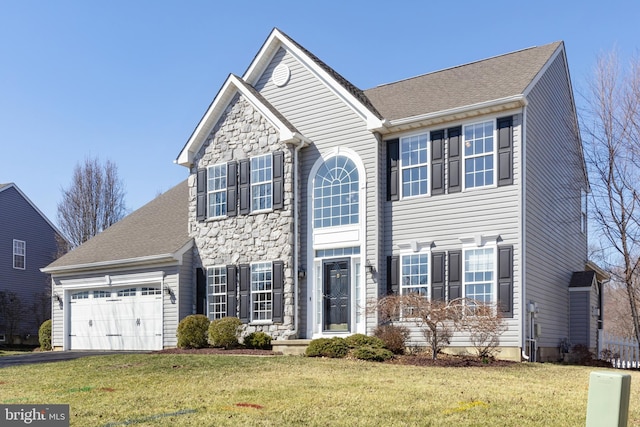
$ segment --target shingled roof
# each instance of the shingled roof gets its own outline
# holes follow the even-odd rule
[[[385,119],[392,120],[417,116],[510,97],[523,94],[529,85],[563,42],[556,42],[542,46],[530,48],[499,56],[379,86],[363,91],[366,96]]]
[[[50,273],[59,270],[67,270],[71,267],[92,266],[99,264],[113,264],[119,261],[130,262],[140,258],[148,260],[165,256],[169,257],[184,248],[190,240],[188,233],[188,186],[185,180],[78,247],[72,250],[42,270]]]

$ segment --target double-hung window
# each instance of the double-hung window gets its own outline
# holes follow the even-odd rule
[[[21,240],[13,240],[13,269],[25,269],[26,263],[26,242]]]
[[[429,254],[425,252],[426,253],[420,253],[404,255],[401,258],[401,293],[403,294],[416,293],[427,298],[429,295]]]
[[[251,170],[251,210],[256,211],[272,209],[272,192],[273,188],[272,175],[272,154],[265,155],[251,158],[250,168]]]
[[[464,126],[464,148],[464,176],[465,188],[472,188],[490,186],[494,184],[495,167],[494,164],[494,121],[487,121],[485,122],[472,124]]]
[[[225,317],[227,313],[227,270],[225,266],[220,266],[216,267],[209,267],[207,270],[207,285],[208,307],[208,317],[211,321]]]
[[[208,212],[208,217],[218,217],[226,215],[227,199],[227,164],[220,164],[208,167],[207,180]]]
[[[490,304],[494,302],[495,264],[495,252],[494,248],[479,248],[477,249],[468,249],[464,251],[464,297],[469,300],[480,303]]]
[[[251,263],[251,321],[268,321],[272,319],[272,304],[273,300],[272,283],[272,262]]]
[[[407,197],[428,194],[428,141],[427,134],[422,134],[400,138],[400,162],[402,182],[402,197]]]

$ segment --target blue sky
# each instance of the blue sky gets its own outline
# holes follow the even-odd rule
[[[0,0],[0,183],[14,182],[54,223],[62,188],[68,187],[74,166],[89,156],[115,162],[126,188],[126,205],[133,211],[187,177],[188,169],[172,163],[229,73],[243,74],[273,27],[279,28],[362,89],[557,40],[565,41],[573,85],[578,103],[598,54],[616,47],[623,58],[638,53],[640,2],[635,0],[585,1],[539,0],[532,2],[494,1],[329,1],[164,1],[64,1]]]

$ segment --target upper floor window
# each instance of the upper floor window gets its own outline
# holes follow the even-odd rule
[[[494,248],[479,248],[477,249],[469,249],[464,251],[464,272],[463,276],[464,282],[464,298],[482,303],[491,304],[494,300],[495,260]]]
[[[13,268],[18,269],[25,269],[26,263],[26,242],[21,240],[13,240]]]
[[[207,180],[208,212],[208,217],[217,217],[226,215],[227,201],[227,164],[220,164],[208,167]]]
[[[471,188],[489,186],[494,184],[494,121],[487,121],[485,122],[472,124],[464,126],[464,139],[463,143],[464,161],[464,178],[465,188]]]
[[[325,161],[319,168],[314,180],[313,208],[314,228],[318,228],[354,224],[359,223],[359,175],[355,163],[349,158],[345,156],[335,156]]]
[[[428,193],[428,148],[427,133],[424,134],[401,138],[400,141],[400,162],[402,182],[402,197],[409,197]]]
[[[251,158],[250,164],[251,176],[251,210],[254,211],[272,209],[272,154],[265,155]]]
[[[208,316],[211,321],[225,317],[227,313],[227,270],[225,266],[220,266],[218,267],[211,267],[207,268],[207,285],[208,307]]]

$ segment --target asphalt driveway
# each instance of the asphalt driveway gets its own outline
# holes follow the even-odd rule
[[[0,356],[0,368],[23,365],[55,362],[71,360],[85,357],[114,354],[135,353],[145,353],[143,352],[134,352],[88,351],[49,351],[45,352],[34,352],[16,355],[6,356]]]

